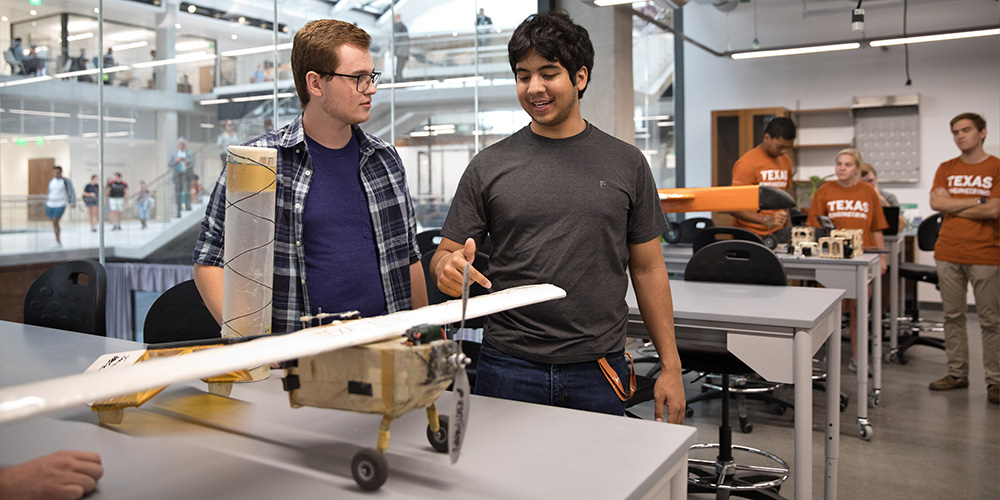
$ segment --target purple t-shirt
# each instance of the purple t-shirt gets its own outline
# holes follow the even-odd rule
[[[303,213],[303,241],[306,264],[306,285],[312,315],[321,311],[331,313],[358,310],[365,317],[387,314],[387,310],[376,256],[377,252],[368,205],[360,177],[358,142],[353,136],[346,146],[340,149],[328,149],[306,136],[308,151],[312,161],[312,178]]]

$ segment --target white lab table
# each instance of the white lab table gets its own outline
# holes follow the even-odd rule
[[[824,497],[828,500],[836,499],[837,461],[839,456],[840,330],[840,302],[845,294],[843,290],[828,288],[809,288],[675,281],[671,284],[674,312],[675,333],[679,343],[689,339],[722,343],[732,353],[766,379],[773,382],[794,383],[794,426],[795,454],[792,471],[795,483],[795,498],[801,500],[814,498],[812,484],[812,357],[823,344],[827,344],[828,360],[825,437],[825,478]],[[630,288],[626,299],[630,308],[628,336],[643,338],[648,337],[637,308],[634,292]]]
[[[869,253],[851,259],[835,259],[812,257],[797,257],[793,255],[777,253],[785,268],[788,279],[794,279],[815,281],[826,287],[845,290],[844,298],[857,299],[856,312],[858,318],[857,373],[857,428],[862,438],[867,440],[872,437],[873,428],[868,418],[868,406],[877,406],[881,401],[881,362],[873,363],[872,390],[868,389],[869,353],[868,343],[862,340],[873,338],[871,358],[881,361],[882,340],[881,325],[881,279],[879,254]],[[692,254],[692,248],[688,245],[673,245],[663,244],[663,253],[668,272],[673,278],[681,277]],[[872,283],[877,293],[868,294],[868,283]],[[869,310],[876,312],[869,315]]]
[[[210,395],[202,382],[172,386],[141,407],[127,409],[121,426],[98,426],[96,414],[84,406],[0,426],[0,463],[18,463],[62,449],[80,449],[100,452],[106,472],[90,500],[203,498],[245,500],[249,498],[456,498],[637,499],[686,497],[687,452],[694,439],[695,428],[473,396],[468,432],[460,460],[452,467],[446,455],[434,452],[426,437],[426,413],[419,409],[395,421],[387,455],[390,470],[387,482],[375,493],[361,491],[350,474],[351,457],[361,447],[375,447],[380,416],[314,408],[290,408],[276,369],[268,381],[234,386],[231,399]],[[100,354],[140,348],[140,344],[0,321],[0,387],[82,372]],[[446,393],[438,406],[446,413],[451,393]]]

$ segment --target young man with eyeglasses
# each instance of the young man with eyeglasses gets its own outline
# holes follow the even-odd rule
[[[306,24],[294,37],[291,60],[295,84],[303,111],[293,122],[250,141],[245,145],[278,149],[272,320],[274,334],[297,330],[301,315],[358,310],[364,316],[374,316],[426,305],[426,290],[415,237],[416,223],[402,163],[394,147],[362,131],[359,125],[369,119],[372,99],[379,79],[369,52],[370,35],[347,22],[320,19]],[[226,191],[223,171],[212,194],[194,252],[195,280],[209,310],[221,321]]]
[[[432,278],[443,292],[456,297],[461,291],[462,272],[488,234],[492,243],[488,279],[478,270],[470,273],[479,285],[500,290],[528,283],[550,282],[568,291],[566,299],[491,315],[486,322],[475,391],[482,395],[619,415],[624,414],[628,382],[630,369],[624,355],[628,309],[625,298],[630,275],[645,325],[660,356],[662,372],[654,387],[654,416],[675,423],[683,422],[685,402],[680,363],[675,345],[670,287],[658,237],[667,229],[650,169],[640,150],[597,129],[581,117],[580,100],[590,80],[595,53],[587,31],[561,12],[543,12],[528,18],[514,31],[508,46],[509,61],[515,75],[517,99],[532,121],[527,127],[476,155],[463,175],[442,231],[443,239],[431,262]]]

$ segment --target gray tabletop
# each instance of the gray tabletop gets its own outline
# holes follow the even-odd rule
[[[375,447],[380,416],[311,408],[290,409],[276,370],[268,381],[234,386],[231,399],[208,395],[200,382],[172,386],[139,409],[127,409],[121,426],[101,427],[90,409],[80,408],[0,426],[0,463],[16,463],[60,449],[84,449],[101,453],[106,472],[93,499],[220,498],[373,498],[373,494],[359,490],[348,470],[352,456],[360,447]],[[426,412],[415,411],[394,422],[387,455],[390,471],[388,482],[375,494],[382,498],[602,498],[642,498],[682,457],[694,438],[694,428],[473,396],[468,436],[459,463],[450,466],[446,455],[435,453],[426,439]],[[0,322],[0,387],[82,371],[100,354],[139,347],[133,343]],[[447,411],[450,392],[438,402],[443,412]]]
[[[722,322],[748,326],[781,327],[793,330],[806,330],[814,328],[818,321],[837,305],[837,299],[844,297],[844,290],[832,289],[729,284],[672,280],[671,285],[675,323],[681,324],[687,321],[701,321]],[[636,316],[639,312],[633,290],[630,286],[626,299],[631,314]]]

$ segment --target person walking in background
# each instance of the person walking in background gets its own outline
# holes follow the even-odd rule
[[[189,179],[190,173],[195,165],[195,161],[194,154],[187,150],[187,142],[182,136],[178,140],[178,149],[171,157],[168,164],[168,168],[172,171],[177,211],[177,217],[181,217],[182,206],[185,211],[191,211],[191,200],[188,190],[190,183]]]
[[[113,50],[110,46],[107,52],[103,57],[103,66],[105,71],[109,68],[117,66],[117,63],[114,57]],[[114,73],[105,73],[103,77],[105,84],[112,85],[114,81]]]
[[[410,56],[410,40],[407,27],[401,20],[401,15],[397,13],[394,17],[393,33],[394,37],[394,47],[396,59],[395,73],[394,74],[395,81],[401,81],[403,78],[403,69]]]
[[[92,232],[96,232],[97,228],[99,209],[98,205],[99,201],[100,186],[99,182],[99,178],[96,174],[92,175],[90,183],[85,186],[82,196],[87,210]]]
[[[140,181],[139,188],[140,190],[137,197],[137,206],[139,219],[143,230],[147,228],[147,222],[150,210],[155,204],[155,200],[149,190],[145,181]]]
[[[122,213],[128,193],[128,185],[123,179],[120,172],[115,172],[113,179],[109,184],[106,191],[109,207],[109,220],[112,224],[112,230],[122,230],[121,223]]]
[[[62,167],[56,165],[53,169],[53,177],[49,182],[45,207],[46,217],[52,221],[55,238],[56,242],[54,247],[61,247],[60,220],[64,213],[67,205],[75,208],[75,193],[71,180],[62,176]]]
[[[478,44],[481,47],[489,43],[489,39],[488,34],[493,27],[493,23],[491,18],[485,14],[484,9],[480,8],[476,17],[475,23],[476,27]]]
[[[75,58],[70,58],[68,62],[68,66],[67,70],[71,72],[86,70],[88,67],[88,63],[85,49],[81,47],[79,56]],[[93,82],[91,75],[81,75],[76,78],[81,82]]]
[[[944,325],[948,372],[943,378],[930,383],[929,389],[939,391],[967,388],[969,371],[968,336],[966,328],[967,296],[968,285],[972,285],[981,330],[983,359],[988,402],[1000,404],[1000,334],[997,329],[1000,316],[1000,205],[1000,159],[985,152],[982,146],[987,134],[985,121],[979,114],[963,113],[952,119],[950,125],[954,140],[961,152],[960,156],[942,163],[936,172],[930,197],[931,208],[944,214],[935,247],[934,257],[936,262],[945,318]]]
[[[217,138],[217,145],[220,150],[221,167],[225,168],[227,163],[228,149],[229,146],[237,146],[241,144],[241,140],[234,130],[234,123],[231,119],[224,122],[223,130]]]

